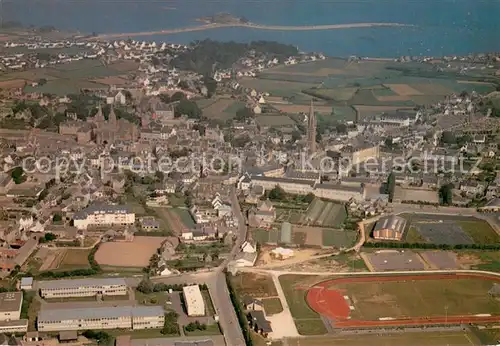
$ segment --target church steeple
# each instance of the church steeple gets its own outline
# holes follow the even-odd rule
[[[105,120],[102,109],[101,105],[99,103],[98,110],[98,111],[95,116],[95,121],[98,122],[104,122]]]
[[[313,101],[311,98],[310,109],[308,118],[307,137],[307,141],[309,153],[312,154],[316,152],[316,116],[314,112],[314,106]]]
[[[111,126],[115,127],[117,123],[117,118],[114,109],[113,105],[111,105],[110,113],[108,119],[108,121]]]

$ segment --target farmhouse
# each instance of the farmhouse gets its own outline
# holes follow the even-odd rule
[[[406,224],[406,219],[394,215],[382,218],[377,222],[373,231],[373,238],[379,240],[395,240],[399,241],[403,236]]]
[[[134,329],[132,330],[159,328],[163,327],[164,323],[164,311],[162,306],[115,306],[113,307],[99,307],[87,308],[65,309],[44,309],[38,314],[37,325],[39,331],[89,330],[96,329]]]
[[[276,211],[274,207],[270,201],[266,200],[267,201],[259,201],[257,208],[252,208],[249,212],[248,216],[250,227],[260,227],[269,228],[276,218]]]
[[[187,286],[183,287],[183,294],[187,310],[188,316],[205,316],[205,304],[200,289],[198,285],[193,285],[191,286]]]
[[[101,295],[127,295],[127,286],[125,280],[121,278],[105,278],[101,279],[93,278],[91,279],[59,280],[55,281],[42,281],[38,283],[40,294],[43,298],[50,298],[81,297]]]
[[[90,226],[117,225],[131,225],[135,223],[135,215],[127,206],[111,205],[93,205],[77,213],[73,216],[74,226],[79,229],[86,229]]]

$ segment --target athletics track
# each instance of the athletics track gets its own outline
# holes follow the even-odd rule
[[[500,322],[500,316],[481,316],[475,315],[422,317],[393,319],[389,320],[355,320],[349,319],[350,312],[350,308],[349,304],[343,296],[349,293],[327,288],[333,285],[344,283],[392,281],[423,280],[432,280],[441,279],[446,280],[476,278],[500,282],[500,278],[495,276],[485,274],[455,273],[453,274],[433,274],[411,275],[383,276],[371,276],[357,277],[333,279],[321,282],[309,289],[306,295],[306,301],[313,310],[331,320],[334,327],[341,328],[372,327],[383,327],[402,326],[421,325],[454,324],[483,323]]]

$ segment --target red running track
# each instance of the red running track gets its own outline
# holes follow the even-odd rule
[[[341,291],[327,288],[332,285],[344,283],[367,282],[374,281],[378,282],[383,281],[433,280],[442,279],[451,280],[456,279],[479,278],[500,282],[500,277],[484,274],[462,273],[455,273],[451,274],[433,274],[411,275],[385,276],[367,276],[352,278],[347,277],[325,281],[317,284],[308,290],[306,300],[312,309],[322,315],[327,317],[335,322],[335,327],[379,327],[392,326],[415,325],[457,324],[500,322],[500,316],[439,316],[430,318],[424,317],[406,318],[382,321],[378,320],[373,321],[355,320],[349,319],[350,311],[349,305]]]

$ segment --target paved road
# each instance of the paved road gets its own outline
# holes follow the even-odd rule
[[[215,274],[207,284],[209,288],[216,312],[219,316],[219,323],[223,331],[227,346],[244,346],[245,342],[239,325],[237,316],[231,301],[224,273],[223,272],[231,260],[233,260],[241,250],[241,246],[246,239],[247,228],[244,216],[243,216],[239,202],[237,198],[236,189],[233,187],[231,191],[231,201],[233,213],[237,217],[239,224],[238,231],[236,235],[237,238],[230,255],[217,269]]]

